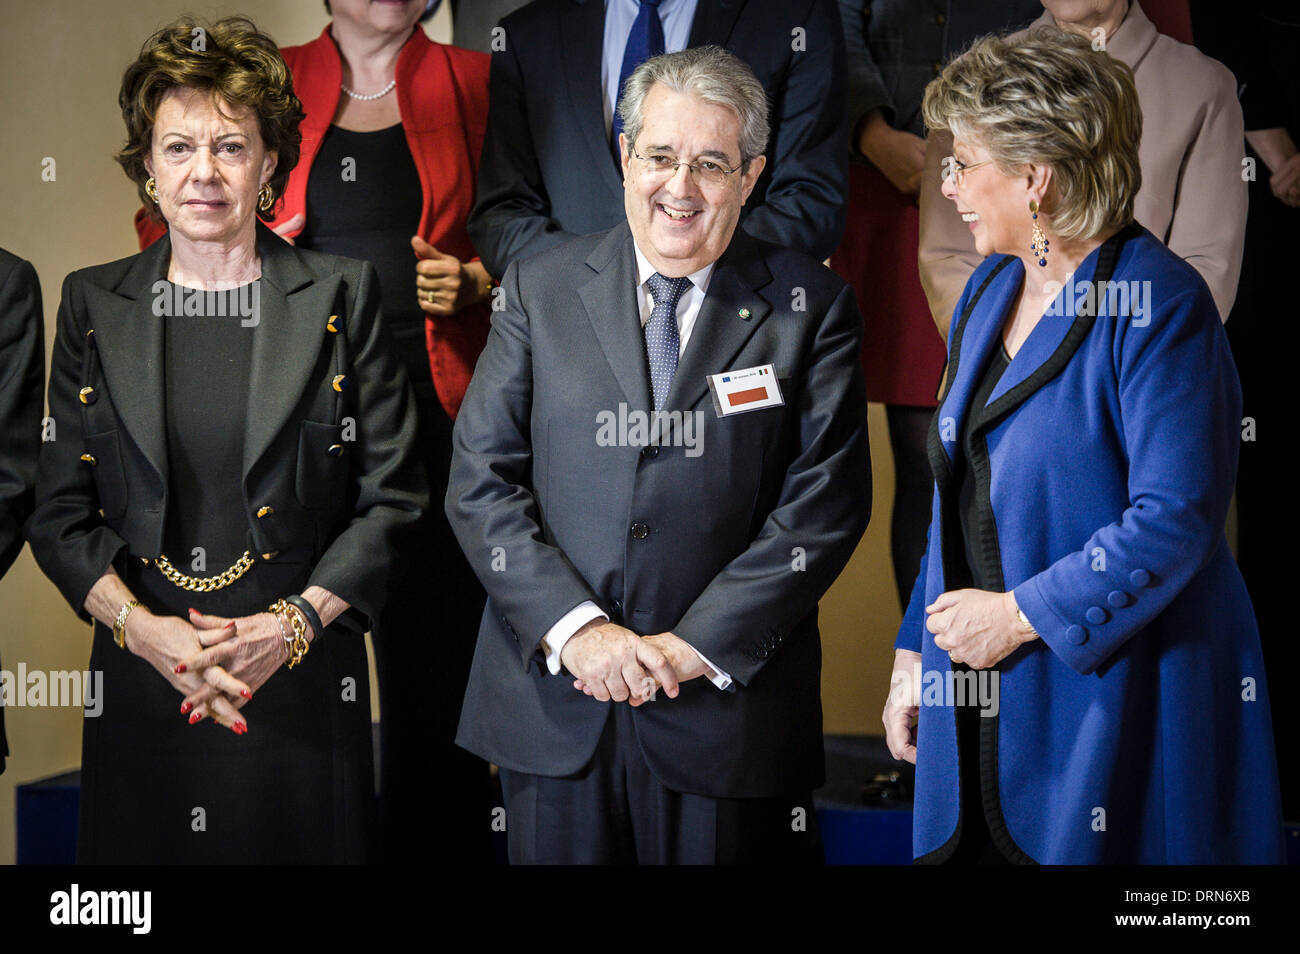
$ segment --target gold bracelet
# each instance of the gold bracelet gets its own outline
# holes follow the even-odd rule
[[[269,609],[272,613],[287,619],[293,632],[292,638],[282,633],[289,656],[286,664],[290,670],[301,661],[308,651],[310,644],[306,637],[307,623],[302,613],[282,598],[271,605]]]
[[[1025,628],[1026,632],[1030,634],[1035,638],[1041,638],[1039,634],[1021,609],[1017,606],[1017,614],[1020,622]]]
[[[125,627],[127,619],[134,608],[143,605],[140,601],[132,599],[124,603],[116,616],[113,626],[113,640],[118,647],[125,649]]]

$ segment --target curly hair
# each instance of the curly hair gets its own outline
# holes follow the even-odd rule
[[[977,40],[926,87],[922,107],[923,120],[931,130],[950,130],[955,137],[974,140],[984,147],[1002,173],[1012,176],[1031,163],[1050,166],[1054,191],[1050,207],[1043,205],[1055,232],[1064,238],[1089,238],[1132,222],[1134,199],[1142,183],[1138,152],[1142,131],[1142,112],[1131,69],[1105,52],[1094,50],[1087,38],[1050,27],[1039,27],[1018,38],[987,36]]]
[[[156,206],[143,189],[149,175],[144,161],[150,152],[157,109],[164,95],[172,89],[184,88],[210,91],[216,102],[248,107],[257,115],[263,144],[278,155],[277,167],[268,183],[278,201],[300,156],[301,136],[299,126],[305,114],[300,101],[294,93],[291,74],[272,38],[259,31],[249,18],[238,16],[223,18],[209,25],[187,15],[158,30],[143,44],[139,56],[126,68],[118,96],[127,133],[126,144],[114,157],[137,186],[142,203],[156,219],[162,220]]]

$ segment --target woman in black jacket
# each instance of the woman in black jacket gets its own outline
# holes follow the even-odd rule
[[[58,438],[43,445],[30,541],[39,564],[83,618],[95,620],[91,667],[104,673],[104,712],[84,725],[79,859],[88,862],[363,861],[367,856],[374,797],[367,668],[361,634],[380,609],[398,552],[427,502],[427,482],[411,456],[415,419],[408,381],[384,338],[372,265],[292,248],[255,219],[272,208],[298,157],[301,108],[275,44],[245,19],[232,18],[207,26],[182,19],[153,35],[124,76],[120,98],[129,138],[118,159],[168,226],[168,235],[137,256],[70,274],[63,287],[48,396]]]

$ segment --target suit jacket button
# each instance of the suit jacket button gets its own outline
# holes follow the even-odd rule
[[[349,385],[349,383],[346,375],[341,374],[334,376],[332,382],[332,387],[337,392],[343,392]]]
[[[94,341],[94,335],[95,333],[93,328],[89,328],[86,333],[86,338],[89,343],[93,345]]]
[[[339,315],[332,315],[328,317],[327,326],[327,330],[332,333],[337,333],[339,330]]]
[[[1131,584],[1136,587],[1146,587],[1150,585],[1151,581],[1151,575],[1146,569],[1135,569],[1130,573],[1129,578]]]
[[[757,652],[757,655],[760,660],[764,660],[768,657],[769,653],[768,649],[765,647],[760,647]]]
[[[272,515],[274,512],[273,508],[269,506],[261,506],[256,513],[256,516],[260,519]]]
[[[1092,606],[1086,611],[1085,616],[1087,621],[1093,624],[1101,624],[1106,622],[1109,616],[1106,610],[1098,606]]]
[[[1088,639],[1088,631],[1085,627],[1078,625],[1071,625],[1066,632],[1066,636],[1069,642],[1074,645],[1083,645]]]
[[[336,458],[342,455],[344,449],[342,445],[338,444],[331,444],[327,450],[328,455]]]
[[[633,524],[631,528],[631,535],[636,539],[641,540],[646,538],[649,533],[649,529],[646,524],[638,522]]]
[[[1125,592],[1116,590],[1109,593],[1107,597],[1107,601],[1112,607],[1119,608],[1126,606],[1130,600],[1130,596]]]
[[[613,600],[611,606],[612,610],[617,614],[621,614],[623,608],[622,603],[618,600]]]
[[[88,386],[80,389],[79,398],[83,405],[90,405],[95,403],[97,399],[96,391],[93,387]]]

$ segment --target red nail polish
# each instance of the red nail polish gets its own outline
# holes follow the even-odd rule
[[[186,671],[186,667],[183,663],[177,665],[174,670],[175,673],[180,674],[184,674]]]
[[[235,622],[236,621],[232,620],[226,624],[222,629],[230,629],[235,627]]]
[[[187,611],[191,614],[197,614],[197,610],[192,607],[189,607]]]
[[[198,722],[202,717],[200,713],[196,711],[190,716],[189,723],[192,725]]]
[[[180,710],[182,715],[188,714],[193,707],[192,703],[187,701],[183,703]]]
[[[240,694],[243,698],[251,700],[252,696],[252,691],[245,689],[241,690]]]

